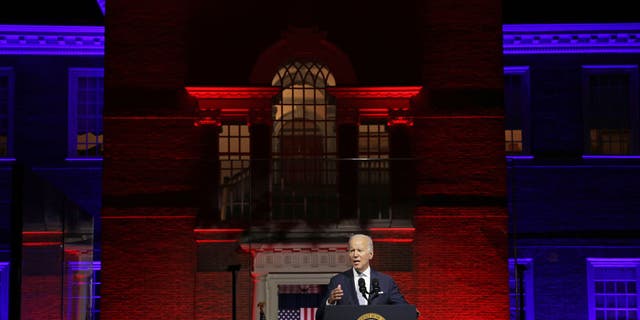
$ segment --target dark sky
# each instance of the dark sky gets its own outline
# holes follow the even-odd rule
[[[629,0],[544,0],[503,0],[503,20],[505,24],[528,23],[587,23],[592,22],[596,23],[617,22],[640,22],[640,11],[634,8],[640,2]]]
[[[48,25],[93,25],[95,26],[104,25],[104,19],[99,6],[96,0],[2,0],[0,3],[0,24],[25,24]]]
[[[503,0],[503,21],[508,24],[519,23],[553,23],[622,22],[640,21],[640,11],[635,10],[634,0],[606,0],[602,1],[590,0]],[[0,4],[0,24],[37,24],[72,25],[104,25],[104,19],[96,0],[2,0]]]

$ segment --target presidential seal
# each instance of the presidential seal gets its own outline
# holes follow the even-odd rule
[[[367,313],[362,315],[356,320],[386,320],[384,317],[378,314],[374,313]]]

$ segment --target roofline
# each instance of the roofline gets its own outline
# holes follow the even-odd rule
[[[27,25],[0,25],[0,55],[51,55],[74,56],[104,56],[105,39],[103,26],[81,26]]]

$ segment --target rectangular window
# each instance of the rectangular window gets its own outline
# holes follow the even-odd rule
[[[637,320],[639,315],[640,297],[638,290],[638,286],[640,283],[640,258],[611,259],[597,258],[588,258],[587,262],[589,309],[589,320],[607,320],[611,319],[620,320]]]
[[[505,115],[505,151],[509,154],[528,154],[530,145],[529,140],[530,89],[529,74],[529,66],[508,66],[504,68],[504,93]]]
[[[390,195],[389,188],[389,132],[385,123],[360,123],[358,136],[359,168],[358,187],[360,215],[372,219],[385,219],[389,218]]]
[[[360,181],[364,184],[388,184],[389,154],[389,135],[385,124],[361,124],[359,127],[358,143],[360,163]]]
[[[97,158],[101,158],[103,153],[103,126],[104,82],[104,73],[102,68],[71,68],[69,72],[69,151],[68,149],[69,158],[81,158],[86,159]]]
[[[0,320],[8,320],[9,316],[8,311],[9,313],[9,277],[10,279],[9,272],[9,262],[0,262]]]
[[[12,155],[12,136],[13,132],[12,128],[13,124],[13,103],[14,81],[13,68],[4,68],[0,68],[0,157],[7,157]]]
[[[510,308],[510,320],[521,320],[534,319],[534,304],[533,265],[531,259],[509,259],[509,286]]]
[[[583,101],[585,136],[585,153],[596,155],[621,155],[638,153],[638,125],[637,121],[638,99],[638,69],[636,65],[629,66],[624,65],[620,66],[583,66]]]
[[[249,212],[251,183],[250,176],[250,134],[248,125],[231,124],[221,126],[221,132],[219,136],[219,149],[221,188],[221,210],[224,221],[228,217],[243,215]]]
[[[241,175],[248,174],[250,155],[250,140],[249,127],[246,125],[222,125],[219,137],[219,158],[221,162],[221,182],[237,180]]]

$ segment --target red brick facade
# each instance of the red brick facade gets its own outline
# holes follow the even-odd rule
[[[239,264],[241,269],[237,276],[237,319],[248,319],[254,306],[251,255],[239,248],[240,233],[210,235],[203,238],[196,232],[198,199],[204,146],[194,122],[198,120],[195,101],[182,89],[203,74],[197,70],[213,70],[238,47],[231,30],[189,28],[240,18],[240,12],[230,12],[224,3],[207,4],[196,1],[187,6],[178,1],[139,3],[111,1],[108,9],[107,34],[109,55],[106,63],[105,154],[104,178],[102,315],[104,319],[229,319],[231,315],[231,273],[224,270],[228,265]],[[506,248],[507,244],[502,114],[501,25],[500,2],[425,1],[395,8],[394,12],[420,12],[414,19],[413,39],[399,33],[396,38],[411,42],[424,50],[422,64],[414,66],[421,76],[422,94],[413,101],[412,150],[416,159],[418,203],[413,219],[414,231],[370,230],[377,242],[374,266],[393,275],[406,297],[429,319],[508,319]],[[250,85],[250,71],[262,51],[277,41],[282,28],[273,24],[271,37],[264,34],[253,43],[247,37],[234,62],[246,80],[242,85]],[[369,63],[357,49],[342,48],[350,58],[361,86],[367,82],[368,71],[358,67]],[[229,71],[221,67],[218,74],[211,72],[211,85],[224,86],[241,80],[229,78],[227,83],[217,78]],[[401,86],[407,82],[392,73],[382,85]],[[212,64],[203,63],[202,52],[208,52]],[[358,5],[347,5],[346,12],[355,11]],[[239,29],[236,37],[243,37],[249,32]],[[268,10],[285,9],[274,4]],[[379,61],[383,66],[393,61]],[[379,44],[388,47],[395,42]],[[342,28],[358,28],[354,24]]]

